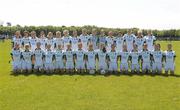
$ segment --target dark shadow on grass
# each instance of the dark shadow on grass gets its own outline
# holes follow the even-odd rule
[[[66,75],[71,76],[77,75],[82,76],[106,76],[104,77],[112,76],[116,76],[118,77],[123,76],[127,76],[131,77],[136,76],[149,76],[153,77],[157,76],[168,77],[180,77],[180,75],[178,74],[167,74],[169,75],[165,74],[159,74],[145,73],[146,74],[140,73],[109,73],[103,74],[97,73],[93,74],[85,73],[68,73],[70,74],[64,73],[44,73],[38,72],[34,73],[36,72],[28,73],[14,73],[12,71],[10,75],[15,76],[22,76],[20,75],[24,76],[28,76],[27,77],[31,75],[42,76],[54,76],[52,75],[64,76],[64,75],[68,76]]]

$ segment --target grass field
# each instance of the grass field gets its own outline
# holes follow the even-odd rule
[[[176,76],[165,76],[159,75],[155,76],[145,75],[131,75],[133,76],[126,75],[122,75],[118,76],[114,75],[107,76],[97,75],[94,76],[88,75],[38,75],[33,74],[27,75],[11,75],[11,64],[9,64],[10,56],[10,41],[6,41],[5,43],[0,43],[0,110],[180,110],[180,46],[180,41],[176,41],[172,42],[175,51],[177,56],[176,63]],[[164,41],[164,42],[161,41],[163,51],[165,49],[168,42]]]

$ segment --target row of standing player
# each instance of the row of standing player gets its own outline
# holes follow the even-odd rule
[[[72,38],[69,34],[69,32],[68,30],[64,30],[63,32],[63,36],[61,36],[61,32],[59,31],[56,32],[55,37],[54,37],[52,32],[49,32],[46,38],[45,35],[43,31],[40,33],[40,37],[36,37],[36,32],[34,31],[31,32],[30,37],[28,31],[24,31],[24,34],[22,38],[20,32],[21,31],[17,31],[13,39],[13,48],[15,44],[19,44],[19,45],[23,50],[25,44],[29,44],[31,49],[29,50],[34,51],[36,48],[37,41],[41,43],[41,49],[45,50],[46,48],[47,50],[47,45],[50,44],[51,45],[51,49],[54,50],[56,49],[58,45],[63,45],[63,50],[66,50],[67,48],[67,44],[71,44],[73,52],[74,51],[76,51],[78,47],[78,43],[81,42],[83,46],[82,47],[84,51],[87,51],[88,49],[88,44],[92,43],[93,45],[94,50],[99,49],[101,43],[104,43],[108,52],[111,50],[111,45],[115,43],[116,45],[116,51],[121,53],[123,44],[127,44],[127,48],[128,52],[132,51],[133,49],[133,44],[136,44],[138,47],[138,51],[142,51],[143,44],[146,43],[148,47],[147,47],[149,51],[153,51],[154,49],[154,41],[156,40],[155,36],[153,36],[151,31],[147,31],[147,35],[143,37],[142,32],[143,31],[138,31],[137,36],[133,35],[131,30],[129,30],[126,32],[128,33],[123,35],[120,31],[119,33],[120,34],[116,37],[113,36],[113,32],[111,31],[109,31],[107,38],[103,29],[100,31],[100,35],[97,35],[97,33],[96,29],[92,29],[92,34],[88,35],[86,29],[82,29],[82,33],[79,37],[77,34],[77,32],[75,29],[73,32]]]
[[[129,69],[131,69],[131,72],[135,72],[139,73],[141,69],[143,73],[148,72],[157,73],[161,73],[162,71],[162,66],[164,66],[166,75],[167,74],[169,69],[173,75],[174,71],[175,64],[174,63],[175,58],[175,53],[172,49],[172,45],[168,43],[168,49],[164,52],[160,50],[160,44],[155,44],[155,50],[153,51],[148,51],[146,42],[143,45],[143,50],[140,52],[138,52],[138,48],[136,44],[133,45],[133,49],[131,53],[127,51],[127,46],[125,43],[123,46],[123,51],[121,52],[116,52],[116,44],[112,44],[111,47],[111,51],[107,52],[106,53],[106,49],[105,44],[102,43],[99,50],[95,50],[93,49],[93,45],[91,42],[89,45],[88,51],[84,51],[82,48],[83,46],[81,42],[78,43],[78,50],[76,51],[72,51],[71,46],[71,44],[67,44],[67,50],[63,51],[62,45],[58,45],[58,46],[55,52],[51,50],[51,46],[49,43],[47,46],[47,50],[45,50],[45,51],[41,49],[41,44],[42,43],[38,42],[37,47],[33,53],[29,49],[29,44],[25,44],[25,51],[21,51],[18,44],[15,45],[15,47],[12,52],[13,63],[14,71],[16,72],[21,70],[31,72],[32,68],[33,69],[36,71],[41,71],[41,72],[45,70],[47,73],[51,73],[55,71],[57,72],[61,72],[65,70],[67,72],[73,72],[77,69],[77,72],[85,72],[94,73],[96,70],[101,72],[102,73],[108,72],[109,73],[118,71],[118,61],[120,57],[120,71],[123,72],[127,73]],[[97,66],[96,61],[98,61],[98,65]],[[31,67],[34,65],[34,68]],[[141,67],[138,65],[142,65]],[[129,67],[130,64],[130,68]]]

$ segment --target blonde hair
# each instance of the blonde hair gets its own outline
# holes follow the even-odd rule
[[[60,31],[56,31],[56,34],[61,34],[61,32]]]
[[[52,32],[48,32],[48,36],[47,34],[48,37],[53,34]]]
[[[68,30],[64,30],[63,33],[64,35],[67,31],[67,34],[69,34],[69,31]]]
[[[142,30],[138,30],[137,34],[138,33],[142,33]]]

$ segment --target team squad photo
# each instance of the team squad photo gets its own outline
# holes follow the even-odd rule
[[[0,93],[0,110],[180,110],[180,17],[180,0],[0,0]]]
[[[175,59],[176,55],[171,43],[167,44],[167,50],[161,50],[161,44],[155,42],[156,38],[153,34],[151,30],[147,30],[146,35],[143,35],[140,29],[135,35],[132,30],[128,28],[127,33],[118,32],[116,36],[113,31],[109,31],[107,34],[102,28],[98,34],[96,29],[92,29],[90,34],[86,33],[88,32],[86,28],[83,28],[81,33],[79,36],[76,30],[73,30],[72,35],[70,35],[68,30],[63,30],[63,32],[58,31],[54,33],[49,31],[46,36],[44,31],[40,31],[40,35],[37,35],[35,31],[30,32],[26,31],[22,32],[16,31],[12,39],[12,53],[11,51],[13,72],[16,73],[38,73],[50,74],[54,73],[67,74],[85,74],[83,73],[92,74],[116,74],[120,73],[127,74],[163,74],[174,74],[175,68]]]

